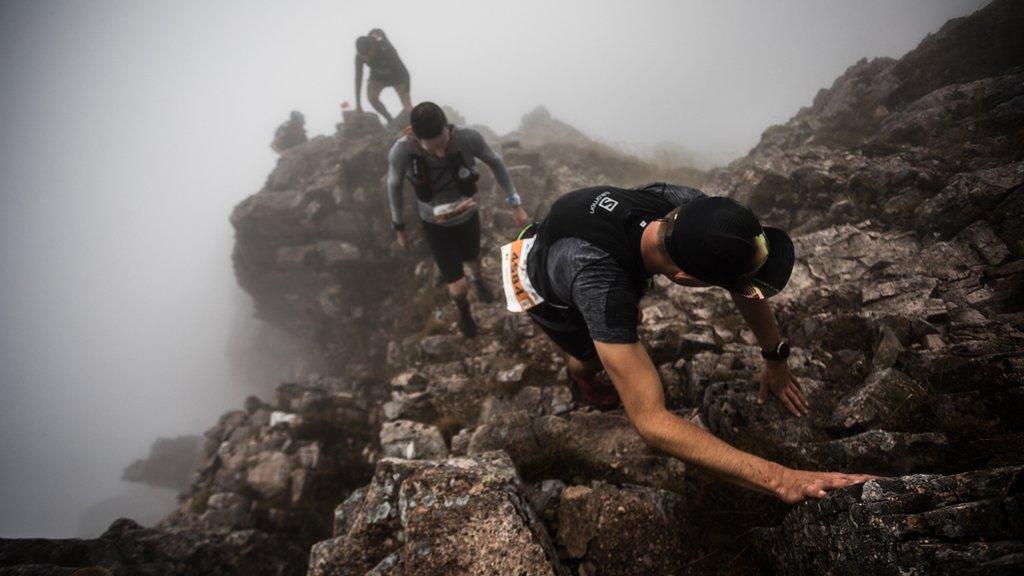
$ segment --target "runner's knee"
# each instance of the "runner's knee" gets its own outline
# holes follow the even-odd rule
[[[447,288],[450,296],[454,299],[461,299],[466,297],[468,293],[468,283],[465,277],[463,277],[456,281],[448,284]]]

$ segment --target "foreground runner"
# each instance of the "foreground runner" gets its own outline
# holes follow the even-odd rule
[[[622,403],[633,426],[650,445],[742,487],[770,494],[790,503],[824,496],[826,491],[865,481],[872,476],[792,470],[739,450],[666,410],[659,374],[638,337],[639,303],[649,280],[658,273],[683,286],[719,286],[728,289],[735,304],[760,343],[766,364],[759,376],[759,402],[763,402],[770,389],[795,417],[807,413],[807,402],[787,363],[789,351],[765,299],[779,292],[787,283],[794,263],[793,243],[782,230],[762,227],[753,212],[731,199],[707,196],[692,188],[656,183],[633,189],[594,187],[568,193],[555,202],[546,218],[534,229],[529,227],[517,241],[502,248],[504,285],[510,311],[528,311],[532,319],[568,356],[568,374],[588,402],[606,410]],[[596,377],[603,367],[614,386],[603,383]]]
[[[398,242],[403,248],[410,244],[404,225],[403,178],[408,178],[415,190],[424,235],[451,296],[458,309],[458,327],[467,338],[475,337],[477,327],[470,313],[467,282],[462,263],[469,263],[473,276],[473,283],[480,301],[487,303],[493,301],[493,294],[482,278],[480,266],[480,223],[477,206],[472,196],[476,193],[479,175],[475,168],[475,157],[490,167],[509,204],[515,207],[514,217],[518,226],[525,225],[527,217],[507,169],[501,158],[490,149],[479,132],[466,127],[449,125],[442,109],[432,102],[423,102],[413,109],[410,116],[411,130],[394,144],[389,153],[389,167],[387,183],[392,219]]]
[[[355,60],[356,74],[355,81],[356,107],[359,112],[363,112],[361,100],[363,65],[369,66],[370,72],[367,88],[367,96],[371,105],[387,122],[391,122],[392,117],[379,98],[384,87],[394,87],[402,103],[403,110],[407,112],[412,108],[410,93],[410,78],[409,73],[397,52],[381,29],[372,29],[369,34],[358,38],[356,44],[357,53]]]

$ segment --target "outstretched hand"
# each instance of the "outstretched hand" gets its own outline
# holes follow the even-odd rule
[[[409,238],[407,234],[404,230],[397,230],[396,233],[396,240],[398,244],[401,248],[405,249],[409,248],[410,244]]]
[[[757,400],[759,404],[763,404],[766,399],[769,390],[778,397],[780,401],[794,416],[799,417],[808,413],[809,406],[801,388],[800,382],[790,371],[787,364],[783,362],[767,362],[765,368],[759,373],[758,378],[760,386]]]
[[[517,227],[521,228],[525,226],[529,219],[528,215],[521,205],[515,207],[514,213],[514,217]]]
[[[781,500],[790,504],[796,504],[810,498],[821,499],[830,491],[871,480],[877,477],[864,474],[849,474],[833,472],[815,472],[783,468],[779,476],[775,490],[775,495]]]

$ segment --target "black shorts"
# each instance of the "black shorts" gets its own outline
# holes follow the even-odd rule
[[[477,260],[480,255],[480,220],[478,211],[474,213],[466,222],[452,226],[443,226],[422,221],[424,235],[439,269],[446,283],[452,284],[464,277],[463,263]]]
[[[407,70],[391,71],[384,73],[376,73],[371,69],[368,81],[380,84],[383,87],[403,88],[403,91],[409,91],[411,82],[409,74]]]
[[[556,345],[571,356],[581,361],[587,361],[596,357],[597,353],[594,343],[583,317],[576,309],[556,307],[548,303],[544,302],[530,309],[528,313],[531,318]]]

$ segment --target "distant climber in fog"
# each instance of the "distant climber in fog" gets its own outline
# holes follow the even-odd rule
[[[307,137],[304,126],[304,116],[298,111],[291,111],[289,120],[277,128],[271,146],[274,151],[280,154],[288,149],[307,142]]]
[[[357,39],[355,64],[356,72],[355,80],[356,110],[362,112],[361,93],[362,89],[363,65],[369,66],[370,70],[367,86],[367,96],[371,105],[387,122],[391,122],[392,116],[380,100],[380,94],[385,87],[394,87],[402,103],[403,111],[408,112],[412,109],[410,93],[410,78],[409,73],[394,47],[387,38],[383,31],[375,28],[366,36],[362,36]]]

